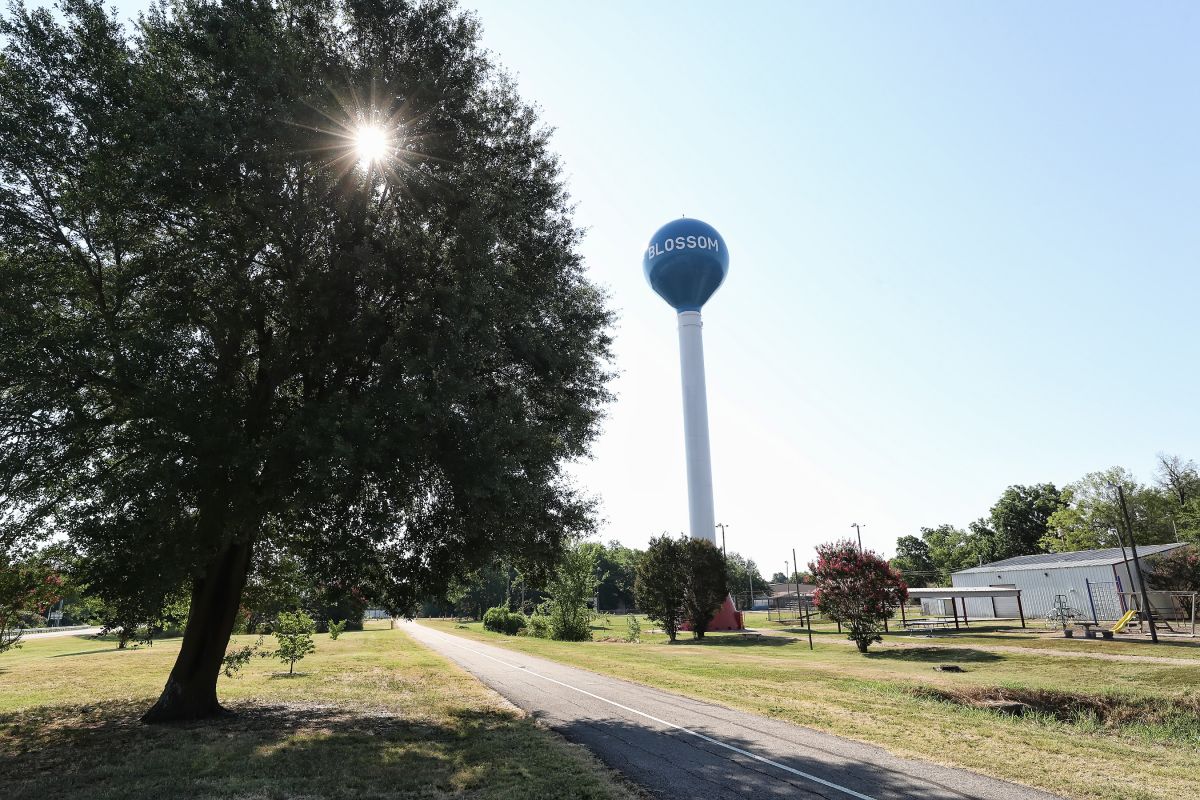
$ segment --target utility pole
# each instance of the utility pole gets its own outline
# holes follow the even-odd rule
[[[861,536],[861,527],[865,527],[865,525],[861,525],[858,523],[852,523],[851,527],[856,528],[858,543],[858,547],[861,553],[863,550]]]
[[[1131,554],[1134,561],[1134,567],[1137,573],[1137,582],[1139,587],[1144,608],[1153,643],[1158,643],[1158,636],[1138,556],[1129,512],[1127,506],[1123,488],[1120,484],[1116,485],[1118,497],[1129,541]]]
[[[811,613],[811,609],[801,609],[798,578],[799,577],[797,573],[796,595],[797,601],[797,609],[801,619],[806,621],[807,634],[810,647],[810,651],[813,650],[813,646]],[[793,547],[793,562],[796,558],[796,551]],[[794,571],[798,573],[798,569]]]
[[[797,612],[799,617],[803,618],[803,611],[801,607],[799,588],[798,561],[796,559],[796,553],[795,548],[792,548],[793,556],[793,569],[792,574],[795,579],[797,607]]]

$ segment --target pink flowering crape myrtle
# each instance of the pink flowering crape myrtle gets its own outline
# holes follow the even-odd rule
[[[808,567],[815,577],[816,589],[814,596],[815,605],[823,615],[840,623],[863,654],[872,642],[880,642],[885,619],[892,617],[897,607],[907,599],[908,589],[900,574],[875,552],[861,551],[851,540],[840,540],[817,547],[818,559]]]

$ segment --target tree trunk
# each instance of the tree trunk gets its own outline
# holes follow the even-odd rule
[[[217,701],[216,686],[223,659],[236,618],[250,563],[252,545],[248,542],[229,544],[209,563],[203,576],[194,580],[191,596],[191,606],[180,652],[159,700],[141,719],[148,724],[208,718],[226,713]]]
[[[857,639],[855,642],[860,653],[866,654],[868,651],[869,641],[861,639]]]

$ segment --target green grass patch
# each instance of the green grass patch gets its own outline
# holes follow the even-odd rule
[[[203,723],[145,726],[136,721],[159,692],[179,647],[179,640],[162,640],[150,648],[117,650],[111,641],[73,637],[31,640],[20,650],[0,657],[0,796],[7,800],[153,798],[497,798],[628,798],[634,795],[583,750],[540,728],[470,676],[396,629],[343,633],[336,642],[318,633],[317,651],[296,666],[303,674],[287,678],[280,664],[255,658],[235,679],[221,678],[218,691],[234,717]],[[255,637],[236,637],[232,647],[252,643]]]

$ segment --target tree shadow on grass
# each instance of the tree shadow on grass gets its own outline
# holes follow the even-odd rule
[[[1067,641],[1078,642],[1092,642],[1096,645],[1094,649],[1085,646],[1081,648],[1069,647],[1059,648],[1066,652],[1077,652],[1086,654],[1093,652],[1104,652],[1107,646],[1116,643],[1143,645],[1149,650],[1145,655],[1159,655],[1170,656],[1172,649],[1200,649],[1200,641],[1172,639],[1156,644],[1148,638],[1128,638],[1120,636],[1112,640],[1086,639],[1081,633],[1077,633],[1075,638]],[[981,633],[990,641],[994,640],[999,644],[1010,641],[1020,642],[1031,647],[1039,646],[1053,648],[1055,642],[1064,640],[1061,630],[1031,629],[1026,633],[1013,632],[1008,633],[998,632],[987,632]],[[981,634],[974,628],[971,632],[964,631],[963,635]]]
[[[72,657],[115,652],[119,651],[122,648],[116,647],[102,649],[55,654],[49,658],[59,658]],[[126,650],[132,651],[133,648],[126,647]]]
[[[775,635],[767,636],[724,634],[707,634],[705,638],[698,640],[690,637],[690,634],[682,633],[673,645],[677,646],[688,645],[692,646],[733,647],[773,647],[794,644],[799,639]]]
[[[562,753],[546,746],[545,734],[514,713],[492,709],[454,711],[439,717],[408,718],[383,709],[366,709],[307,703],[231,705],[234,715],[213,721],[146,726],[136,720],[153,701],[149,697],[134,701],[103,702],[88,706],[42,707],[0,716],[0,795],[8,800],[42,800],[47,797],[92,799],[187,797],[340,798],[427,797],[464,793],[476,797],[532,796],[553,796],[564,775]]]
[[[952,647],[904,647],[869,651],[867,657],[873,660],[879,659],[931,663],[959,662],[978,663],[990,663],[1007,660],[1004,655],[970,648]]]

